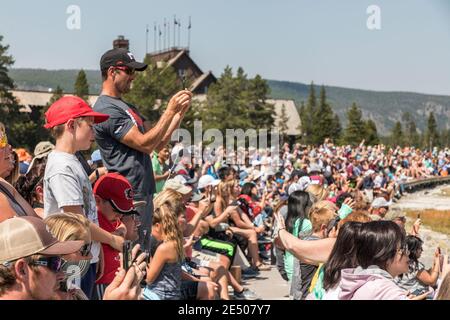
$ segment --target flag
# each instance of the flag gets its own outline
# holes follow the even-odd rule
[[[174,15],[174,25],[177,25],[178,22],[177,21]]]
[[[160,27],[161,26],[158,26],[159,36],[163,35],[162,34]]]
[[[191,29],[191,17],[189,17],[189,22],[188,29]]]

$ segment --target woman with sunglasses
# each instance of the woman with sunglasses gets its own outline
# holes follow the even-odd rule
[[[32,216],[37,217],[33,209],[14,187],[5,179],[11,175],[15,166],[15,164],[12,151],[8,141],[4,125],[0,122],[0,222],[16,216]]]
[[[407,291],[397,286],[394,279],[401,274],[408,271],[409,251],[405,241],[405,236],[400,227],[392,221],[372,221],[361,225],[358,235],[356,254],[356,260],[359,267],[341,270],[341,279],[339,285],[341,291],[339,295],[339,300],[405,300],[411,298],[423,299],[423,296],[414,297],[410,297]]]
[[[80,283],[81,279],[88,270],[90,265],[90,260],[92,256],[90,252],[92,241],[89,229],[90,222],[83,216],[70,213],[59,213],[49,216],[44,220],[48,227],[50,232],[60,241],[83,240],[84,244],[79,251],[71,254],[62,256],[62,267],[65,277],[60,283],[60,288],[57,293],[57,298],[63,300],[89,300],[83,292],[78,286]]]

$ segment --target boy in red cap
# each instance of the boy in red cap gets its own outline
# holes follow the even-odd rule
[[[81,280],[81,288],[90,300],[94,288],[101,246],[100,242],[109,244],[118,250],[122,249],[123,238],[109,233],[99,227],[96,204],[89,178],[75,155],[77,151],[89,150],[94,139],[93,125],[107,120],[110,116],[96,112],[81,98],[73,96],[66,96],[53,103],[46,113],[46,123],[45,128],[49,129],[56,140],[55,149],[49,154],[44,176],[44,216],[62,212],[70,212],[86,216],[91,222],[91,234],[94,241],[91,250],[92,256],[90,269]]]
[[[118,173],[109,173],[99,178],[94,187],[94,193],[96,202],[100,227],[110,233],[122,233],[125,238],[126,230],[121,221],[121,217],[137,214],[133,201],[133,192],[132,187],[127,179]],[[102,244],[103,252],[103,274],[96,282],[95,299],[102,300],[105,289],[113,280],[117,271],[120,266],[120,261],[119,252],[107,244]]]

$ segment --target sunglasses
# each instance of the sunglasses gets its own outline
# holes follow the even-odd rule
[[[127,67],[113,67],[116,69],[123,71],[128,75],[130,75],[130,76],[135,74],[135,70],[131,68]]]
[[[46,267],[55,273],[57,273],[61,271],[62,261],[61,257],[57,256],[53,256],[49,257],[42,257],[35,261],[29,264],[31,265],[38,266],[42,266]]]
[[[85,244],[81,247],[79,251],[82,256],[84,257],[88,256],[91,250],[92,244],[92,242],[91,242],[87,244]]]

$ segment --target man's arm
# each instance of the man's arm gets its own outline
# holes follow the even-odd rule
[[[172,97],[165,112],[163,114],[156,125],[144,134],[142,134],[135,125],[129,130],[121,140],[121,143],[123,143],[131,148],[135,149],[144,153],[150,154],[156,147],[160,145],[175,116],[190,104],[192,93],[184,90],[179,92]]]

